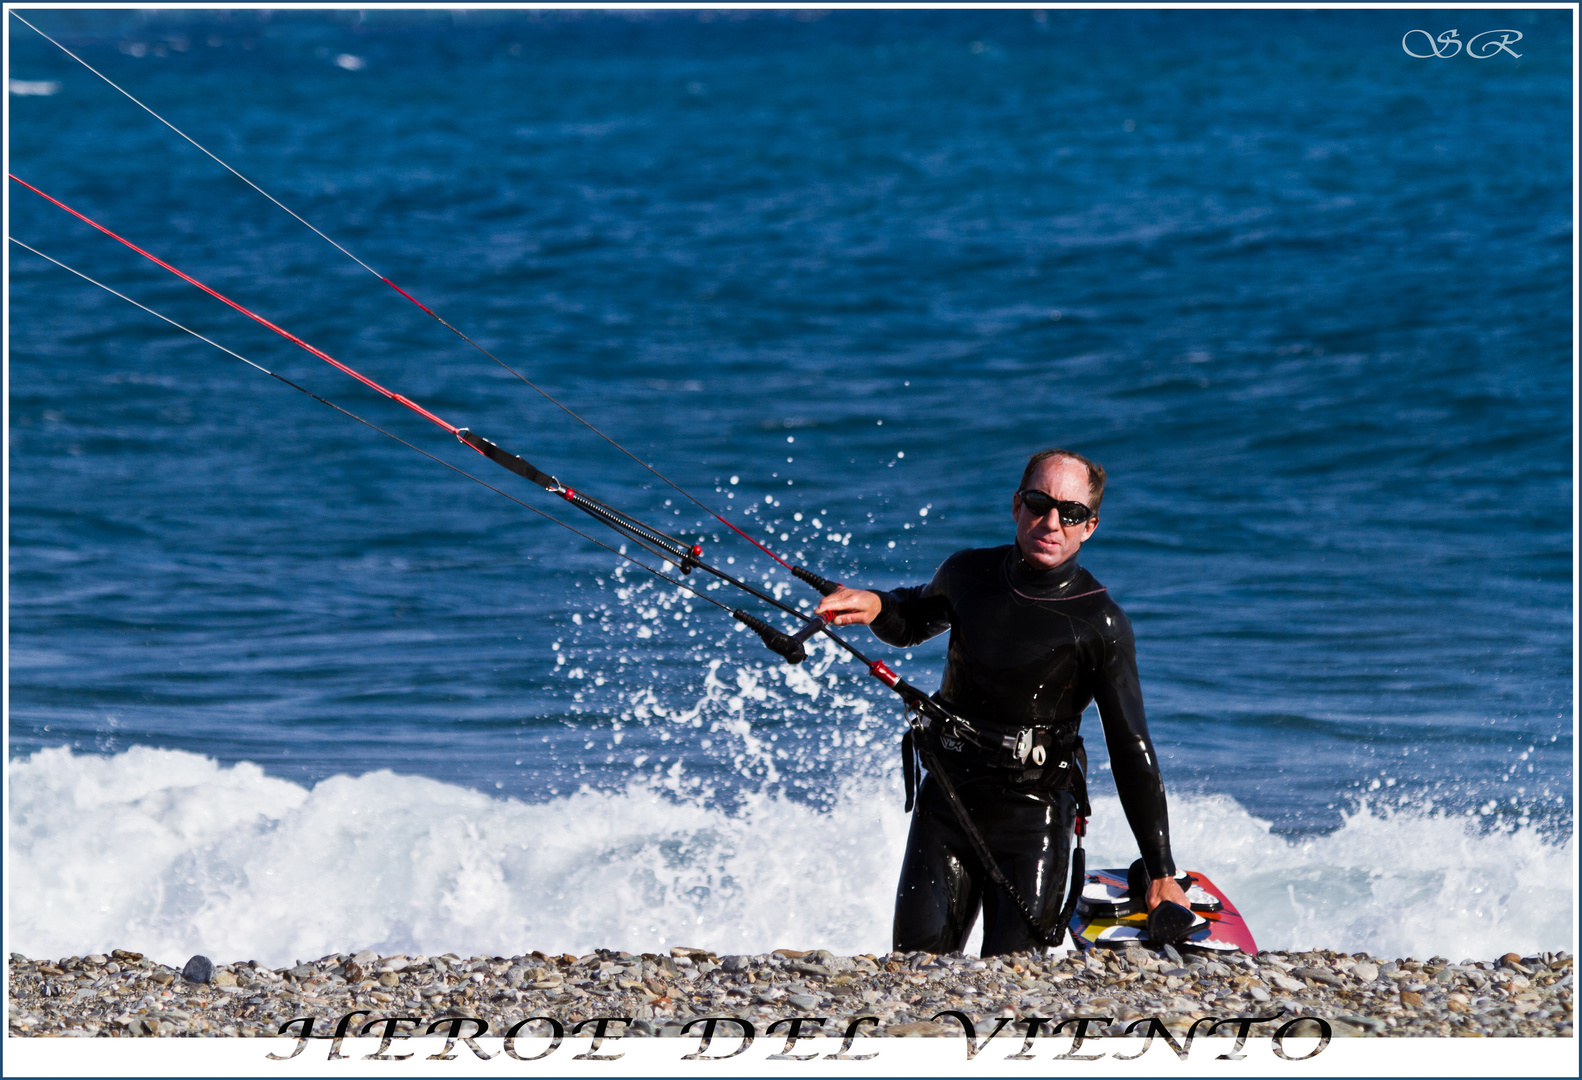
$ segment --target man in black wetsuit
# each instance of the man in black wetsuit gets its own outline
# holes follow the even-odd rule
[[[1062,907],[1077,803],[1073,773],[1087,767],[1077,730],[1086,705],[1097,702],[1120,799],[1146,867],[1148,910],[1168,900],[1186,907],[1170,851],[1165,794],[1144,714],[1131,627],[1120,607],[1075,557],[1096,528],[1106,475],[1100,466],[1065,450],[1046,450],[1031,457],[1012,501],[1017,541],[1004,547],[962,550],[948,558],[928,585],[882,592],[841,588],[818,604],[838,625],[867,624],[882,641],[905,648],[950,629],[946,669],[937,701],[979,733],[976,739],[931,728],[928,739],[1003,873],[1028,905],[1049,937],[1054,937]],[[920,785],[897,893],[893,938],[896,951],[958,952],[964,948],[981,903],[984,918],[983,956],[1028,950],[1038,943],[1010,898],[992,884],[939,785],[930,774]]]

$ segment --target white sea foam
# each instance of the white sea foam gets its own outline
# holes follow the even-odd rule
[[[275,965],[363,947],[406,953],[514,954],[531,949],[583,953],[601,945],[638,951],[683,944],[741,953],[788,947],[880,952],[887,949],[893,885],[907,826],[895,782],[854,782],[824,811],[781,797],[751,796],[733,813],[676,799],[676,776],[611,793],[584,792],[538,804],[495,798],[458,786],[386,772],[333,777],[308,789],[244,763],[228,768],[195,754],[139,748],[114,757],[75,755],[60,747],[10,762],[9,948],[43,958],[128,946],[170,963],[200,952],[220,960],[257,959]],[[1240,905],[1262,947],[1325,947],[1390,955],[1476,957],[1570,947],[1572,843],[1548,844],[1529,828],[1482,836],[1458,818],[1356,815],[1330,836],[1289,844],[1228,798],[1186,796],[1171,802],[1175,847],[1184,865],[1207,872]],[[1126,865],[1132,845],[1116,799],[1097,798],[1089,865]]]
[[[26,80],[8,79],[8,90],[10,94],[18,96],[51,96],[59,92],[61,85],[59,81],[41,80]]]
[[[1366,810],[1345,816],[1343,827],[1328,835],[1287,842],[1227,796],[1171,798],[1170,811],[1173,852],[1182,868],[1205,872],[1240,909],[1261,949],[1298,949],[1318,947],[1390,957],[1491,958],[1512,951],[1522,954],[1572,948],[1573,837],[1560,844],[1547,841],[1529,824],[1484,833],[1465,815]],[[1095,798],[1090,865],[1127,865],[1136,853],[1117,798]]]

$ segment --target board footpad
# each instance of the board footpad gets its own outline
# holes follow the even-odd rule
[[[1120,918],[1128,915],[1145,913],[1145,898],[1134,898],[1128,888],[1118,886],[1113,880],[1095,875],[1089,875],[1078,903],[1078,911],[1091,918]],[[1206,891],[1186,873],[1176,878],[1185,893],[1191,910],[1195,912],[1218,912],[1223,908],[1219,899]]]

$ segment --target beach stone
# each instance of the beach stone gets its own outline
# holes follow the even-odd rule
[[[355,964],[362,968],[366,969],[378,961],[379,957],[378,953],[370,949],[365,949],[352,956],[350,962]]]
[[[181,977],[187,981],[199,984],[206,984],[210,982],[215,972],[215,966],[209,958],[201,955],[195,955],[188,960],[181,971]]]
[[[222,987],[233,987],[237,985],[237,977],[229,971],[221,970],[216,970],[210,982],[214,985]]]
[[[162,1036],[271,1035],[279,1024],[306,1009],[333,1016],[355,1007],[411,1010],[417,1007],[473,1011],[493,1007],[578,1016],[613,1010],[669,1027],[695,1015],[737,1015],[757,1021],[785,1014],[875,1015],[887,1027],[876,1034],[961,1035],[956,1025],[929,1019],[945,1009],[967,1013],[983,1034],[999,1018],[1017,1013],[1059,1017],[1089,1010],[1127,1022],[1157,1014],[1179,1038],[1193,1019],[1244,1012],[1324,1015],[1333,1018],[1335,1036],[1571,1036],[1571,964],[1566,954],[1523,961],[1533,976],[1484,960],[1478,966],[1404,962],[1397,982],[1369,980],[1387,961],[1360,953],[1343,959],[1326,952],[1197,956],[1178,966],[1153,951],[1134,949],[1079,958],[1018,956],[982,960],[958,954],[845,958],[814,951],[798,958],[751,956],[742,972],[699,980],[688,962],[668,961],[687,975],[678,979],[660,957],[600,950],[565,968],[543,954],[505,959],[408,960],[397,985],[373,986],[366,1000],[342,980],[357,956],[340,953],[298,967],[304,977],[296,984],[247,960],[213,970],[209,994],[193,990],[189,1013],[173,1007],[183,1000],[160,993],[175,973],[146,962],[131,967],[131,977],[112,977],[89,957],[54,962],[12,958],[10,1031],[31,1036],[141,1035],[143,1018]],[[447,986],[441,976],[452,970],[468,980],[462,987]],[[1301,987],[1276,990],[1276,976]],[[410,1005],[395,1005],[403,993],[413,995]]]
[[[1379,970],[1376,965],[1366,962],[1361,962],[1351,967],[1351,974],[1356,978],[1365,983],[1374,982],[1379,976]]]
[[[1383,1031],[1388,1027],[1383,1019],[1376,1017],[1359,1014],[1343,1014],[1337,1018],[1354,1027],[1365,1029],[1376,1034]]]
[[[744,955],[729,955],[721,959],[720,964],[721,969],[729,973],[735,973],[745,971],[750,966],[751,958]]]

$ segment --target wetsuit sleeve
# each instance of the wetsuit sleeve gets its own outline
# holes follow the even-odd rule
[[[1177,873],[1170,847],[1166,798],[1156,753],[1147,728],[1137,668],[1133,631],[1127,618],[1117,607],[1106,614],[1111,621],[1095,675],[1094,698],[1099,710],[1118,794],[1150,878],[1173,876]]]
[[[881,601],[881,611],[870,625],[872,632],[882,641],[894,646],[906,647],[918,644],[948,629],[952,623],[952,614],[947,585],[951,560],[947,560],[927,585],[876,592]]]

